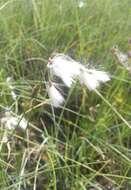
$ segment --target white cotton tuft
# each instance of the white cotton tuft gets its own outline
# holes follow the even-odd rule
[[[11,91],[11,95],[14,101],[15,99],[16,101],[17,96],[14,90],[14,87],[11,85],[12,77],[7,77],[6,82],[8,83],[8,87],[9,87]]]
[[[6,80],[6,82],[8,82],[12,81],[12,77],[7,77]]]
[[[71,86],[75,81],[72,76],[69,76],[65,74],[64,73],[61,77],[62,80],[67,87],[71,87]]]
[[[91,74],[86,71],[82,71],[80,75],[80,82],[85,84],[87,88],[91,91],[96,89],[99,85],[99,81],[95,78],[95,76]]]
[[[90,91],[97,89],[95,88],[99,87],[100,83],[104,83],[110,80],[110,79],[109,75],[105,72],[103,71],[99,71],[92,69],[83,69],[85,70],[81,70],[81,73],[79,77],[80,81],[80,82],[85,84],[89,90],[92,90]]]
[[[5,117],[1,118],[1,123],[6,129],[11,130],[15,130],[13,129],[17,128],[17,126],[23,130],[26,130],[28,124],[27,120],[23,117],[19,116],[12,116],[10,112],[9,112],[5,114]]]
[[[109,75],[105,72],[104,71],[100,71],[93,69],[89,69],[89,72],[94,75],[94,76],[99,82],[103,82],[104,83],[110,80],[110,79]]]
[[[114,47],[111,49],[113,54],[114,54],[118,61],[118,63],[125,67],[128,71],[131,71],[131,66],[129,64],[129,59],[128,54],[126,54],[122,52],[117,48],[119,47]]]
[[[119,52],[118,58],[121,64],[127,64],[128,62],[128,55],[125,54],[121,52]]]
[[[19,127],[24,130],[26,130],[28,124],[27,120],[23,117],[19,117]]]
[[[85,3],[81,0],[78,2],[78,7],[80,8],[84,7],[84,5]]]
[[[79,76],[80,72],[80,70],[83,66],[77,62],[70,58],[70,57],[63,54],[57,54],[57,55],[52,58],[52,59],[50,58],[47,66],[52,72],[52,73],[62,79],[62,80],[65,84],[66,86],[71,87],[72,83],[76,82],[75,81],[74,79]]]
[[[52,71],[52,73],[62,79],[66,86],[71,87],[72,83],[76,82],[76,79],[79,78],[80,82],[80,83],[84,83],[88,88],[90,90],[94,90],[101,84],[99,83],[104,83],[110,80],[110,78],[108,74],[106,72],[102,71],[98,71],[94,69],[88,69],[83,65],[78,62],[77,62],[68,56],[63,54],[57,54],[57,55],[52,58],[53,59],[49,58],[49,59],[47,67]]]
[[[16,101],[17,96],[15,92],[13,91],[11,91],[11,95],[14,101],[15,99]]]
[[[64,102],[64,98],[61,94],[55,87],[52,83],[48,88],[48,96],[49,94],[50,104],[54,107],[60,107]]]
[[[7,82],[10,89],[13,90],[15,88],[11,85],[12,79],[12,77],[7,77],[6,82]]]

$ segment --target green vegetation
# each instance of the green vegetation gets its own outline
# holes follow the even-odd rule
[[[0,104],[1,118],[6,108],[10,108],[16,114],[24,113],[29,122],[27,130],[24,132],[16,130],[12,132],[8,131],[9,144],[1,142],[4,130],[0,130],[0,189],[7,190],[94,190],[114,190],[118,189],[122,190],[131,189],[131,86],[131,75],[122,67],[117,62],[110,50],[112,46],[117,44],[123,52],[129,51],[131,47],[128,43],[131,27],[131,5],[130,0],[85,0],[83,7],[79,8],[77,0],[0,0],[0,85],[1,89]],[[53,109],[45,102],[48,97],[45,84],[48,79],[48,74],[46,66],[48,58],[54,52],[63,52],[70,55],[73,58],[85,64],[91,61],[93,66],[109,72],[112,77],[111,81],[103,86],[96,92],[90,92],[86,89],[76,86],[68,93],[67,102],[63,109]],[[13,77],[14,80],[12,84],[19,95],[16,101],[12,100],[11,91],[6,81],[7,77]],[[10,154],[8,149],[7,144],[10,146]]]

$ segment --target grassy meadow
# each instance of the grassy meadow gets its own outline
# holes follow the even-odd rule
[[[0,108],[1,119],[8,108],[16,115],[23,114],[28,121],[28,126],[25,131],[19,130],[7,130],[8,136],[8,142],[5,143],[1,140],[6,129],[1,128],[0,133],[0,189],[5,190],[131,190],[131,74],[119,65],[117,61],[111,52],[111,48],[116,44],[125,53],[131,50],[131,44],[127,43],[131,36],[131,0],[84,0],[84,6],[79,7],[79,0],[0,0]],[[65,92],[67,97],[65,105],[61,108],[52,108],[47,102],[48,97],[47,92],[46,85],[49,78],[49,74],[46,66],[50,55],[55,52],[66,53],[76,60],[84,64],[90,63],[90,67],[94,67],[108,72],[111,76],[111,80],[107,83],[103,85],[95,92],[91,92],[77,84],[72,87],[69,91]],[[12,85],[18,95],[16,100],[13,100],[7,81],[8,76],[13,78]]]

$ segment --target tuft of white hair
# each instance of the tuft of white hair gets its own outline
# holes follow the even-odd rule
[[[23,130],[26,130],[28,123],[26,119],[24,117],[20,116],[12,116],[10,112],[7,112],[5,115],[5,117],[1,118],[1,123],[5,128],[6,129],[10,130],[14,130],[17,126]]]
[[[119,63],[123,66],[129,71],[131,70],[131,68],[129,64],[129,61],[128,54],[126,54],[120,51],[118,47],[114,47],[110,50],[112,50],[112,52],[116,57]]]
[[[96,79],[100,82],[103,82],[104,83],[110,80],[110,77],[108,73],[106,72],[93,69],[89,69],[89,72],[94,75]]]
[[[104,83],[110,80],[110,78],[108,74],[106,72],[94,70],[95,69],[83,69],[85,70],[81,70],[81,73],[79,77],[81,83],[84,83],[89,90],[92,91],[96,89],[96,88],[100,86],[100,83]]]
[[[50,103],[53,107],[57,107],[56,108],[61,106],[64,102],[64,98],[60,92],[58,91],[53,83],[51,83],[51,84],[48,88],[48,92]]]
[[[78,62],[74,61],[73,59],[66,55],[62,54],[58,54],[52,58],[48,63],[47,67],[51,70],[52,73],[62,79],[62,80],[65,84],[66,86],[71,87],[72,83],[76,82],[75,81],[75,78],[80,75],[80,70],[83,66]]]
[[[11,95],[14,101],[15,99],[16,101],[17,96],[14,90],[14,87],[11,85],[12,79],[13,81],[12,77],[7,77],[6,82],[7,82],[9,87],[11,91]]]
[[[78,62],[74,60],[68,56],[63,54],[57,54],[51,59],[50,57],[47,67],[50,68],[51,72],[55,75],[62,79],[66,86],[71,87],[72,83],[76,82],[76,78],[79,78],[80,82],[85,84],[89,90],[94,90],[101,84],[99,83],[104,83],[110,80],[110,78],[108,74],[106,72],[93,69],[88,69],[84,66]]]
[[[78,7],[80,8],[84,7],[84,5],[85,3],[81,0],[78,2]]]
[[[80,81],[81,83],[86,85],[86,86],[90,91],[95,90],[99,85],[99,84],[98,80],[94,77],[95,76],[85,71],[82,71],[80,77]]]

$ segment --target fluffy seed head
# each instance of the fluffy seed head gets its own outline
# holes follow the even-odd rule
[[[62,79],[62,80],[65,84],[66,86],[71,87],[72,83],[76,81],[74,79],[79,76],[80,72],[80,67],[81,69],[82,65],[75,61],[73,59],[66,55],[62,54],[56,54],[51,60],[50,58],[47,66],[51,69],[52,73]]]
[[[100,83],[104,83],[110,80],[110,78],[108,74],[106,72],[94,70],[95,69],[83,69],[85,70],[81,70],[81,73],[79,78],[81,83],[84,83],[87,87],[88,89],[92,91],[93,90],[95,90],[98,86],[99,88]]]
[[[1,123],[6,129],[10,130],[14,130],[17,126],[23,130],[25,130],[27,127],[28,122],[27,121],[24,117],[18,116],[19,117],[15,116],[12,116],[10,112],[7,112],[5,115],[5,117],[1,118]]]
[[[50,101],[50,104],[54,107],[60,107],[64,102],[64,98],[59,91],[58,91],[53,83],[51,83],[48,88],[48,93]]]

